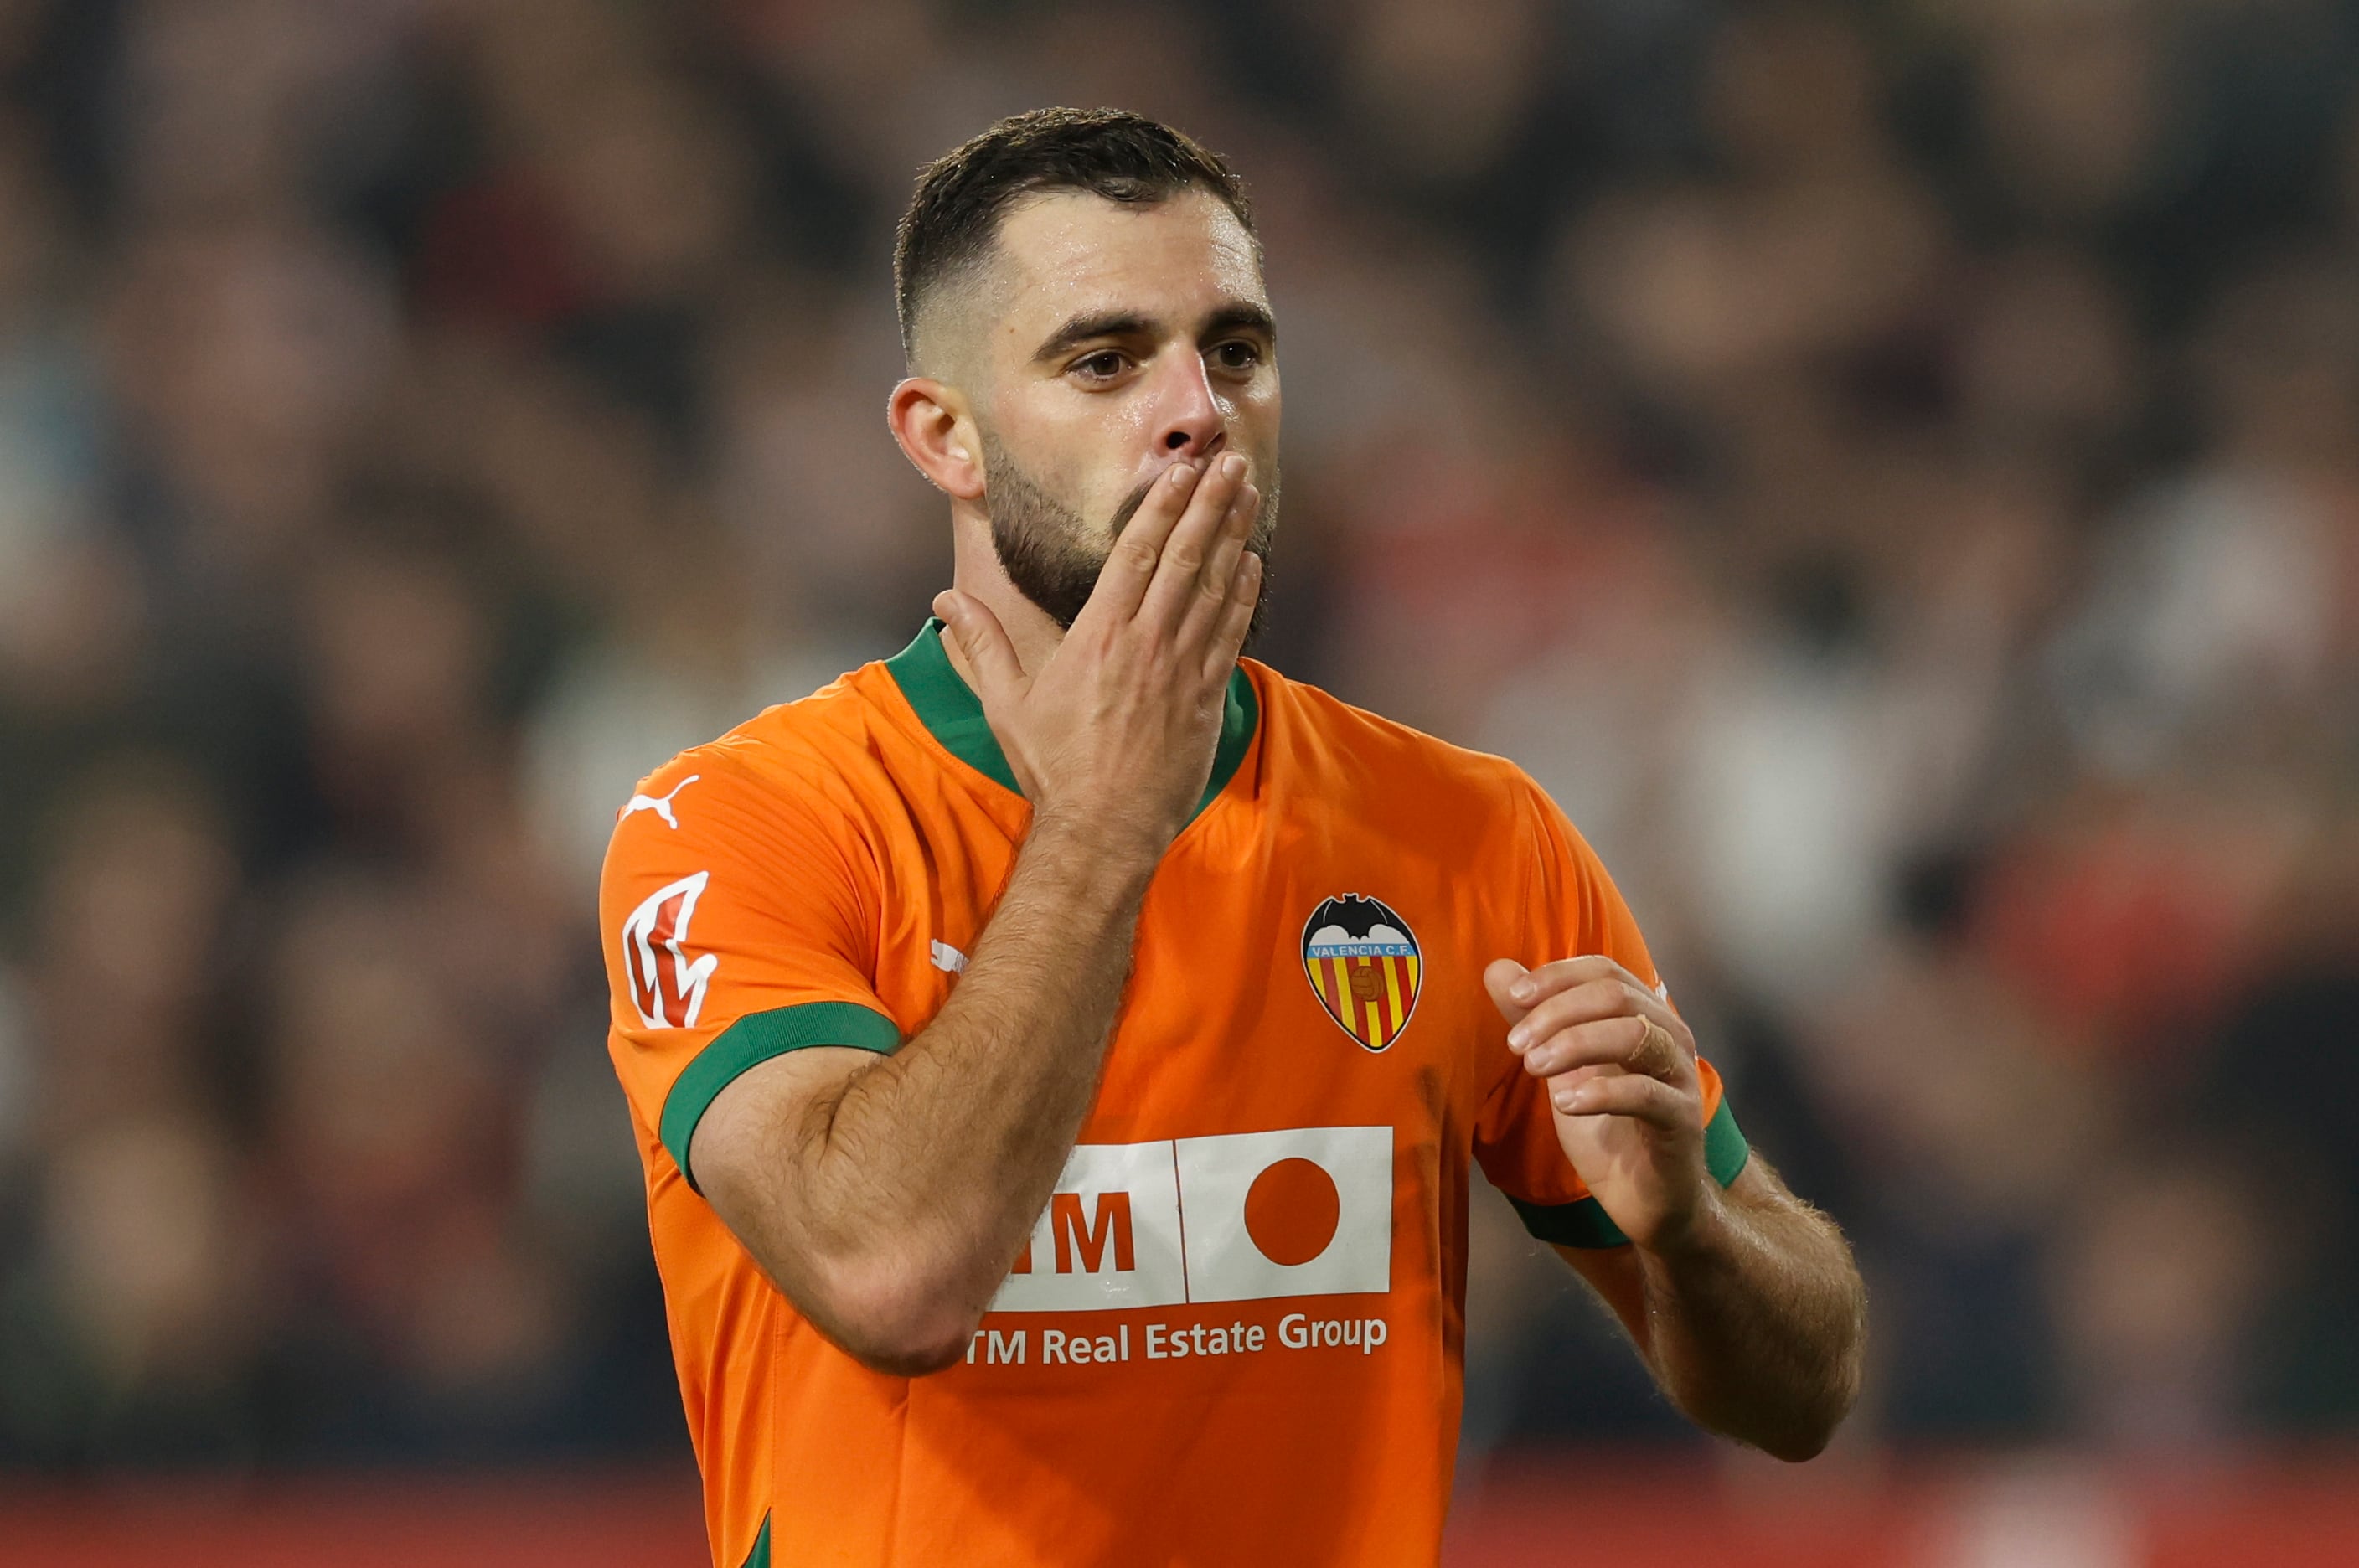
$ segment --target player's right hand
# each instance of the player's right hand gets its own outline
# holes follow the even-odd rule
[[[1035,829],[1052,823],[1079,825],[1107,849],[1143,855],[1150,866],[1190,818],[1209,778],[1229,681],[1261,590],[1262,561],[1244,548],[1261,502],[1243,454],[1222,454],[1202,464],[1177,462],[1158,478],[1119,535],[1091,597],[1053,655],[1027,675],[996,615],[972,595],[948,590],[934,602],[973,670],[986,717],[1035,812]]]

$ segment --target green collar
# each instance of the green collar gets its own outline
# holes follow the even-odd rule
[[[1021,790],[984,713],[981,702],[952,665],[941,639],[942,621],[930,618],[909,646],[884,662],[923,724],[953,756],[1007,789],[1021,795]],[[1240,768],[1257,724],[1259,705],[1251,681],[1240,666],[1233,672],[1226,694],[1222,727],[1208,783],[1190,822],[1210,805]]]

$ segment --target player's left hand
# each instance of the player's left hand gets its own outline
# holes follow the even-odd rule
[[[1692,1033],[1664,999],[1611,958],[1589,954],[1527,969],[1511,959],[1496,960],[1484,972],[1485,987],[1509,1026],[1508,1042],[1528,1073],[1546,1082],[1560,1144],[1593,1195],[1635,1245],[1663,1251],[1690,1235],[1718,1195],[1705,1165],[1701,1079]]]

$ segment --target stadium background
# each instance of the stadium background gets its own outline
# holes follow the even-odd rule
[[[1239,160],[1260,203],[1291,408],[1271,660],[1351,700],[1526,763],[1614,866],[1756,1142],[1854,1236],[1875,1304],[1872,1385],[1835,1452],[1799,1475],[1712,1453],[1654,1397],[1615,1334],[1486,1195],[1473,1266],[1460,1562],[1574,1562],[1740,1545],[1758,1561],[2125,1565],[2359,1552],[2359,12],[2329,0],[1930,0],[1864,6],[1624,0],[625,4],[611,0],[0,0],[0,1562],[201,1561],[696,1562],[696,1509],[624,1110],[607,1064],[590,891],[614,809],[669,752],[905,642],[949,567],[941,507],[889,444],[890,230],[918,163],[1017,107],[1113,102],[1173,120]]]

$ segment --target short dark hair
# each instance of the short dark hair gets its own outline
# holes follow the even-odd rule
[[[1005,118],[920,169],[912,199],[897,229],[895,272],[897,307],[904,351],[914,357],[918,306],[933,284],[983,258],[995,241],[1001,219],[1016,200],[1037,191],[1082,191],[1121,203],[1155,205],[1187,189],[1201,189],[1221,199],[1252,236],[1256,234],[1243,183],[1229,161],[1172,127],[1125,110],[1055,107],[1030,111]]]

